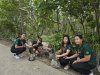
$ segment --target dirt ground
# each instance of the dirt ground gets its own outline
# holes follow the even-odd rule
[[[52,66],[50,66],[50,60],[46,59],[46,58],[43,58],[43,57],[41,58],[41,57],[38,57],[36,58],[36,62],[32,61],[33,63],[37,63],[37,62],[41,64],[40,66],[42,66],[43,68],[46,68],[44,66],[47,66],[55,70],[56,70],[56,71],[54,71],[55,74],[51,74],[54,75],[57,74],[57,73],[55,73],[57,71],[58,73],[61,72],[62,73],[62,75],[65,75],[66,74],[67,75],[68,74],[68,75],[80,75],[78,73],[73,71],[73,70],[68,70],[68,71],[66,71],[62,69],[55,69],[55,68],[53,68]],[[5,41],[5,40],[0,40],[0,44],[6,47],[3,50],[1,49],[1,57],[3,57],[4,55],[3,53],[4,53],[4,51],[6,51],[5,56],[8,55],[7,57],[10,57],[8,58],[9,59],[8,62],[10,62],[10,63],[14,63],[12,62],[14,60],[15,63],[15,60],[11,58],[13,57],[12,53],[10,52],[10,47],[11,47],[11,45],[14,44],[10,41],[7,40]],[[26,63],[28,61],[28,57],[29,57],[27,53],[27,55],[26,58],[23,59],[23,61],[22,60],[20,62],[23,62],[24,63],[24,62]],[[1,74],[3,75],[6,75],[7,74],[8,70],[7,71],[5,74],[3,72],[0,71]],[[50,72],[48,67],[47,73],[45,74],[50,75],[48,74]],[[6,51],[7,48],[9,48],[9,51]],[[0,62],[0,65],[5,63]],[[3,58],[4,59],[4,62],[6,58]],[[19,62],[16,62],[16,63],[19,63]],[[34,64],[31,64],[29,66]],[[39,66],[39,65],[36,65],[36,66]],[[21,69],[24,70],[24,68]],[[43,71],[46,70],[44,69]],[[44,66],[42,66],[43,64]],[[7,67],[6,65],[5,67]],[[17,66],[15,66],[16,68]],[[9,74],[11,74],[10,72]],[[7,66],[10,67],[10,66]],[[12,69],[12,68],[9,68]],[[15,74],[16,75],[17,73]],[[44,72],[43,75],[44,75]],[[23,74],[26,75],[26,74]],[[39,62],[39,61],[41,61]],[[5,49],[6,48],[6,49]],[[8,52],[9,52],[9,53]],[[2,54],[3,54],[3,55]],[[8,63],[7,63],[8,64]],[[24,65],[24,64],[23,64]],[[12,67],[12,66],[11,66]],[[19,66],[20,67],[20,66]],[[31,67],[30,67],[31,68]],[[5,70],[6,71],[6,70]],[[41,73],[42,74],[42,73]]]

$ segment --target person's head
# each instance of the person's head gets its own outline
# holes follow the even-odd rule
[[[75,41],[76,46],[77,45],[81,45],[83,41],[83,39],[82,35],[75,35],[74,39]]]
[[[64,45],[65,44],[69,45],[70,44],[70,40],[68,35],[64,35],[63,37],[63,41],[62,44]]]
[[[25,33],[20,33],[18,37],[22,39],[25,39],[26,35]]]
[[[39,37],[38,39],[38,43],[42,43],[42,38]]]

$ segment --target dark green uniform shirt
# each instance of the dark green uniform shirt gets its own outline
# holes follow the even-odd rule
[[[64,52],[65,54],[67,50],[71,50],[72,52],[72,45],[67,45],[65,48]]]
[[[79,58],[84,58],[85,55],[91,55],[91,57],[89,61],[87,62],[91,65],[96,66],[96,59],[97,58],[93,57],[93,52],[89,45],[87,43],[83,43],[81,47],[78,47],[77,53],[78,51],[79,55]]]
[[[20,46],[21,46],[25,45],[26,41],[27,40],[22,40],[19,38],[17,38],[15,42],[15,45]]]

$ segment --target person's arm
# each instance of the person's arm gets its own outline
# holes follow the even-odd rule
[[[25,46],[21,46],[15,45],[15,48],[23,48]]]
[[[84,46],[84,57],[73,62],[73,64],[79,62],[88,62],[91,58],[92,51],[89,45],[87,44],[85,45]]]
[[[61,48],[60,50],[58,50],[55,54],[55,55],[59,55],[63,52]]]
[[[65,57],[71,52],[72,48],[72,47],[73,46],[69,45],[64,49],[66,49],[66,53],[64,53],[60,55],[56,56],[59,57]]]
[[[79,62],[86,62],[90,60],[91,56],[92,55],[85,55],[84,58],[79,59],[73,62],[73,64]]]
[[[53,49],[51,48],[47,48],[48,51],[51,51]]]
[[[69,57],[68,56],[64,57],[67,59],[71,59],[76,57],[79,56],[79,53],[77,53]]]
[[[70,52],[70,50],[67,50],[66,53],[60,54],[62,55],[58,55],[55,57],[60,57],[67,56]]]
[[[33,41],[32,44],[33,47],[37,46],[37,44],[38,46],[37,41]]]
[[[23,48],[25,46],[19,46],[19,44],[20,40],[18,39],[16,39],[15,46],[15,48]]]
[[[25,43],[26,47],[31,48],[33,47],[31,41],[29,44]]]
[[[35,43],[34,42],[33,46],[37,46],[39,44]]]

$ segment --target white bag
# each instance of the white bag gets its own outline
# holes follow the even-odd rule
[[[61,66],[58,60],[52,59],[51,63],[51,67],[52,66],[55,68],[61,68]]]

